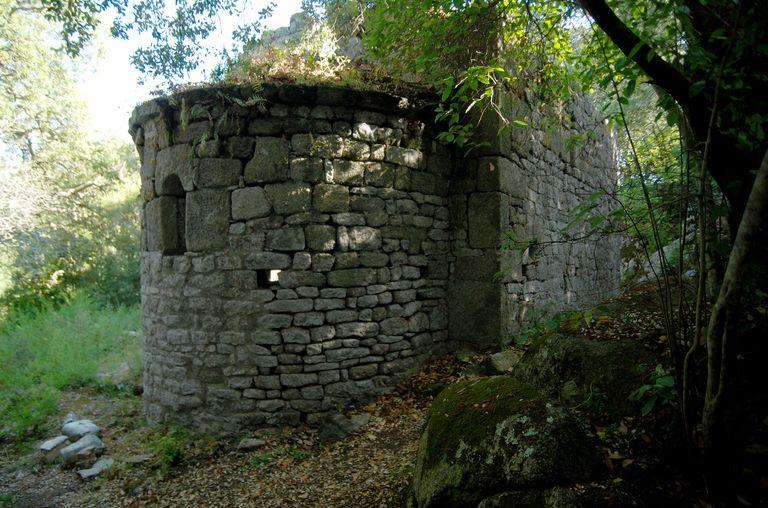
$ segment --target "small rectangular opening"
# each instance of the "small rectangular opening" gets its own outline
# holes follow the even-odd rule
[[[257,276],[257,283],[259,287],[269,287],[273,283],[278,282],[279,278],[279,274],[281,270],[260,269],[256,270]]]

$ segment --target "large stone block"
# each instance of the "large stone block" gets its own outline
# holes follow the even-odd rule
[[[197,172],[195,182],[197,187],[202,188],[228,187],[237,185],[240,179],[242,164],[239,160],[235,159],[213,158],[202,158],[197,163]]]
[[[286,254],[271,252],[257,252],[246,257],[245,262],[245,267],[252,270],[273,269],[284,269],[289,267],[291,262],[291,257]]]
[[[165,254],[178,254],[184,252],[185,248],[184,237],[184,200],[171,196],[160,196],[147,203],[145,211],[146,222],[145,226],[147,235],[147,251],[159,251]]]
[[[265,217],[269,215],[271,210],[271,206],[267,198],[265,191],[260,187],[245,187],[247,188],[235,189],[232,193],[232,216],[234,220],[245,220],[260,217]]]
[[[343,287],[366,286],[373,283],[376,279],[376,273],[374,269],[366,268],[358,268],[354,269],[336,270],[328,273],[328,281],[331,286]]]
[[[412,149],[403,148],[395,146],[388,146],[386,150],[385,161],[415,169],[419,169],[423,162],[423,155],[420,151]]]
[[[304,249],[305,245],[305,237],[303,229],[299,228],[287,228],[283,229],[272,230],[267,232],[267,247],[270,249],[280,251],[299,251]]]
[[[308,225],[305,229],[306,242],[309,249],[315,251],[331,251],[334,249],[336,242],[336,230],[333,226],[325,225]]]
[[[354,226],[348,228],[349,244],[349,250],[376,250],[380,248],[382,244],[382,237],[380,229],[364,226]]]
[[[319,184],[314,187],[313,194],[313,206],[316,211],[321,212],[347,212],[349,209],[349,189],[343,185],[323,184]]]
[[[461,343],[470,344],[474,347],[483,348],[490,348],[498,345],[508,337],[503,336],[504,329],[501,316],[502,306],[502,300],[505,296],[503,285],[493,281],[455,280],[450,284],[448,297],[449,311],[449,328],[450,338]]]
[[[470,195],[468,202],[468,223],[469,243],[472,248],[486,248],[495,249],[500,246],[502,231],[509,223],[509,199],[506,194],[498,192],[478,192]]]
[[[310,207],[310,186],[306,184],[289,182],[291,183],[273,184],[265,185],[265,190],[270,201],[276,212],[280,214],[290,214],[308,211]]]
[[[337,183],[353,185],[363,185],[365,181],[365,174],[367,163],[355,161],[343,160],[335,160],[333,163],[333,181]]]
[[[186,212],[185,233],[187,250],[195,252],[209,252],[221,250],[227,247],[230,210],[230,193],[223,189],[204,189],[187,193],[186,204]]]
[[[170,178],[173,174],[177,176],[184,191],[191,191],[194,187],[193,150],[192,146],[185,144],[168,147],[161,150],[157,153],[156,160],[156,177],[155,182],[157,195],[178,195],[178,190],[166,187],[171,184],[174,180]]]
[[[288,179],[289,173],[289,153],[290,145],[288,141],[282,138],[272,137],[261,137],[256,139],[254,147],[254,156],[245,166],[244,176],[246,183],[257,183],[283,181]]]

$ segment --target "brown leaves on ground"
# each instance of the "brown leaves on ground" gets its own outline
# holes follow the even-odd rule
[[[217,441],[205,436],[196,437],[187,445],[184,463],[163,476],[154,460],[132,464],[127,463],[130,457],[153,453],[147,437],[152,431],[138,423],[138,398],[124,411],[114,411],[114,398],[88,390],[74,391],[64,399],[62,409],[75,400],[87,399],[90,403],[77,407],[81,414],[98,415],[97,421],[108,420],[104,437],[110,454],[119,464],[110,477],[82,483],[72,473],[55,466],[34,464],[34,455],[28,456],[19,479],[8,483],[16,500],[24,506],[109,507],[349,507],[404,507],[406,493],[411,477],[425,411],[435,394],[443,386],[457,380],[463,365],[452,356],[445,356],[430,363],[387,395],[354,410],[371,414],[371,422],[345,440],[329,444],[319,443],[316,430],[303,427],[253,432],[267,442],[263,448],[249,453],[237,451],[237,441]],[[0,479],[9,479],[16,466],[8,461]]]

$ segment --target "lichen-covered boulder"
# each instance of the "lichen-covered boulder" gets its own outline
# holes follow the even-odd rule
[[[635,404],[627,398],[632,392],[644,383],[647,375],[657,363],[656,357],[638,340],[626,339],[597,341],[580,336],[555,334],[546,338],[526,354],[514,368],[511,375],[534,386],[550,397],[554,397],[567,406],[578,406],[586,410],[599,410],[614,414],[631,414],[635,409]]]
[[[531,386],[508,376],[496,376],[452,384],[438,395],[429,410],[420,442],[412,488],[412,504],[419,507],[456,506],[475,506],[483,499],[501,491],[520,490],[537,490],[573,481],[588,479],[599,466],[601,459],[593,436],[565,409],[547,401]]]

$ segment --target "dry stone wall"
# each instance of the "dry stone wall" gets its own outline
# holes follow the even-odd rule
[[[388,389],[428,359],[463,344],[490,348],[509,340],[532,304],[547,301],[558,307],[591,303],[610,292],[618,281],[618,251],[610,244],[597,264],[589,242],[528,256],[498,249],[505,230],[549,239],[567,219],[567,209],[594,185],[612,186],[610,147],[604,133],[589,140],[578,156],[557,143],[569,133],[517,132],[500,139],[493,121],[484,121],[479,135],[491,142],[471,158],[460,157],[435,141],[430,109],[419,109],[420,100],[323,86],[266,85],[257,91],[247,86],[194,89],[143,104],[134,111],[130,125],[142,162],[142,312],[144,335],[144,404],[153,421],[180,420],[202,429],[233,431],[250,426],[305,422],[315,425],[329,413]],[[596,121],[586,107],[579,118],[592,126]]]
[[[389,96],[339,90],[288,86],[260,91],[265,101],[243,106],[251,98],[247,89],[195,91],[167,100],[155,100],[138,108],[131,125],[142,156],[143,200],[142,308],[144,325],[144,395],[147,412],[153,420],[184,417],[202,428],[233,430],[248,425],[307,422],[313,425],[328,412],[392,386],[398,378],[430,357],[446,352],[447,344],[448,210],[446,200],[451,162],[446,149],[433,141],[413,109]]]

